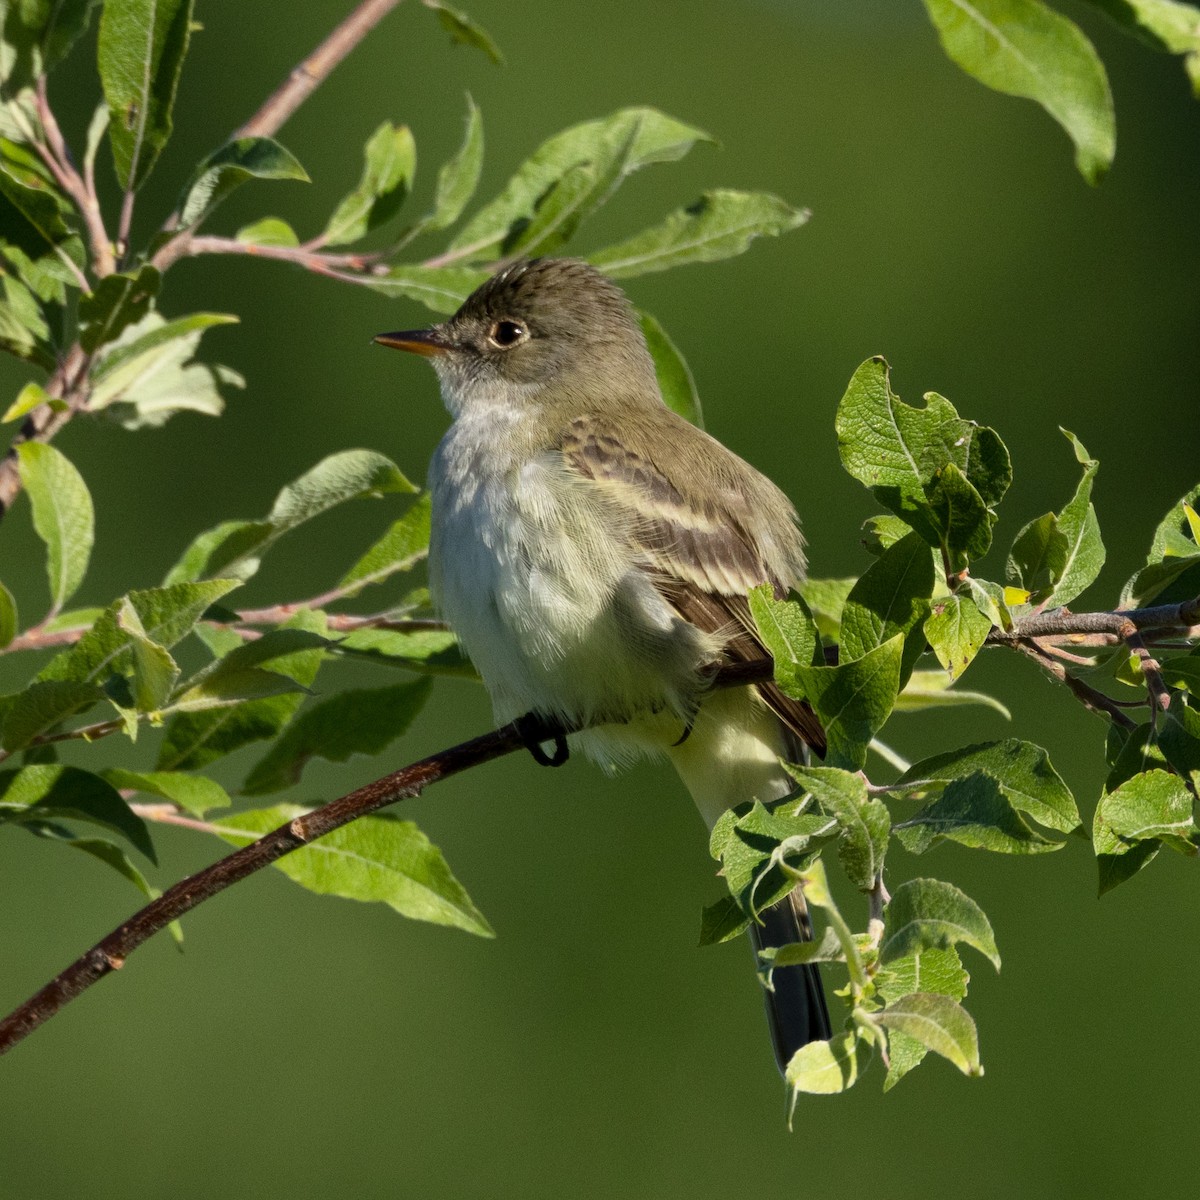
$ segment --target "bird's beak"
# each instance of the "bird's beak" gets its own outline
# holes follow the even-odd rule
[[[427,329],[381,333],[373,338],[374,342],[383,346],[413,353],[428,357],[435,357],[447,354],[452,348],[452,343],[443,331],[435,326]]]

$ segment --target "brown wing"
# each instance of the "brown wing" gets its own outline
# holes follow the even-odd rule
[[[595,482],[620,512],[630,514],[629,525],[638,544],[638,558],[657,587],[684,619],[701,629],[726,636],[725,653],[728,662],[759,661],[769,654],[757,635],[746,594],[761,583],[770,583],[781,599],[803,572],[803,544],[789,503],[769,481],[707,435],[665,410],[671,467],[655,461],[658,452],[649,447],[664,445],[663,428],[650,429],[650,420],[661,421],[661,414],[628,413],[618,426],[593,417],[577,418],[567,429],[560,448],[570,468]],[[823,730],[809,706],[784,695],[774,684],[763,684],[758,691],[790,732],[823,756],[826,742]],[[701,502],[685,497],[672,481],[672,473],[698,471],[701,457],[705,481],[712,483]]]

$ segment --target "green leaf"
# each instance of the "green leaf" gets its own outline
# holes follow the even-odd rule
[[[749,926],[749,920],[735,898],[726,894],[702,910],[701,930],[698,945],[702,947],[727,942],[741,934]]]
[[[0,821],[39,821],[58,819],[72,819],[102,826],[120,834],[152,861],[157,861],[146,825],[129,807],[112,785],[96,775],[84,770],[59,764],[40,764],[25,767],[17,771],[0,771]]]
[[[910,767],[894,785],[899,790],[907,785],[914,790],[930,784],[947,783],[983,772],[998,784],[1006,798],[1016,810],[1032,818],[1044,827],[1069,834],[1080,827],[1081,819],[1072,793],[1050,762],[1045,750],[1030,742],[1010,737],[1004,740],[975,744],[927,758]]]
[[[336,246],[356,241],[393,218],[408,197],[416,167],[416,149],[411,130],[406,126],[396,126],[385,120],[365,143],[363,171],[357,187],[342,199],[327,224],[321,238],[325,245]]]
[[[1200,504],[1200,484],[1197,484],[1171,508],[1156,528],[1147,562],[1149,564],[1171,557],[1185,558],[1195,556],[1200,549],[1197,545],[1187,513],[1188,508],[1196,509]]]
[[[102,777],[115,788],[161,797],[196,817],[201,818],[211,809],[229,807],[232,802],[227,792],[215,781],[206,777],[170,771],[140,772],[110,767],[101,773]]]
[[[460,648],[453,633],[447,630],[422,630],[406,631],[368,627],[350,632],[338,641],[336,650],[339,654],[368,659],[381,664],[397,666],[407,670],[420,670],[435,674],[446,674],[478,680],[478,676]]]
[[[52,397],[38,383],[31,381],[22,388],[13,402],[0,418],[0,422],[6,423],[18,420],[22,418],[45,403],[53,403]]]
[[[31,362],[52,371],[57,361],[50,340],[49,328],[37,299],[29,288],[22,281],[0,269],[0,347],[21,359]]]
[[[1075,164],[1088,183],[1097,184],[1110,165],[1115,151],[1115,123],[1112,98],[1104,68],[1090,41],[1074,23],[1037,0],[924,0],[947,55],[966,72],[995,91],[1036,101],[1068,133],[1075,146]]]
[[[37,154],[27,146],[0,137],[0,227],[3,231],[3,254],[15,267],[26,283],[45,301],[54,300],[62,304],[65,297],[64,284],[78,288],[79,276],[68,263],[80,268],[84,260],[83,246],[74,229],[76,219],[72,207]]]
[[[954,594],[936,599],[931,603],[931,611],[923,626],[924,635],[939,661],[948,672],[951,680],[957,680],[973,660],[983,646],[992,626],[990,619],[982,613],[973,600],[967,596]]]
[[[743,253],[754,239],[761,236],[777,236],[804,224],[810,215],[807,210],[794,208],[771,194],[719,189],[706,192],[693,204],[670,213],[663,222],[619,244],[605,248],[589,255],[589,261],[613,278],[629,277],[668,269],[689,263],[718,261]]]
[[[892,830],[910,852],[920,854],[948,839],[968,847],[1013,854],[1042,853],[1060,849],[1065,843],[1051,840],[1030,828],[1005,795],[999,783],[991,775],[977,772],[966,777],[949,781],[938,799],[907,820],[894,825]]]
[[[16,602],[11,592],[4,584],[0,582],[0,650],[7,648],[14,638],[19,629],[18,612]]]
[[[405,731],[428,697],[430,686],[428,678],[381,688],[348,690],[328,697],[310,706],[297,717],[248,775],[243,788],[246,794],[259,795],[283,789],[297,782],[304,767],[312,757],[321,757],[333,762],[344,762],[355,754],[375,755]]]
[[[289,530],[346,501],[395,493],[416,493],[419,489],[409,481],[390,459],[372,450],[347,450],[330,455],[280,491],[267,519],[278,530]]]
[[[81,475],[62,453],[49,444],[37,442],[25,442],[16,447],[20,477],[32,504],[34,529],[47,547],[47,566],[53,611],[57,612],[78,588],[86,573],[94,540],[94,509],[89,491]]]
[[[799,1093],[812,1094],[836,1094],[847,1090],[854,1085],[870,1060],[871,1047],[855,1030],[834,1035],[829,1041],[813,1041],[801,1047],[786,1066],[785,1081],[792,1094],[792,1108]]]
[[[94,373],[96,384],[89,401],[89,411],[110,410],[127,429],[159,426],[179,411],[191,411],[217,416],[225,407],[220,388],[245,386],[242,377],[227,367],[197,362],[193,358],[204,332],[213,326],[237,322],[238,318],[225,314],[199,313],[167,322],[154,311],[130,327],[106,349]]]
[[[168,722],[156,765],[159,770],[197,770],[251,742],[274,738],[300,706],[304,697],[302,692],[278,694],[226,707],[174,714]],[[299,650],[270,662],[271,672],[290,678],[306,690],[312,685],[325,655],[322,647]],[[301,611],[287,623],[286,628],[307,630],[322,636],[326,631],[324,614]]]
[[[431,510],[429,493],[423,493],[413,504],[405,514],[394,522],[387,531],[339,581],[338,590],[356,596],[364,587],[381,582],[397,572],[408,570],[427,556],[430,533]]]
[[[124,598],[117,607],[116,618],[119,628],[128,635],[132,673],[130,682],[134,706],[137,712],[155,712],[164,706],[181,671],[165,648],[147,636],[137,611],[128,598]]]
[[[473,47],[482,51],[497,65],[503,65],[504,58],[493,38],[467,14],[439,0],[422,0],[424,6],[436,12],[439,22],[448,33],[454,43]]]
[[[802,687],[798,681],[798,668],[821,662],[820,642],[815,623],[803,600],[776,600],[772,585],[765,584],[752,589],[749,594],[749,606],[759,637],[775,661],[774,678],[787,689],[794,691]]]
[[[192,0],[105,0],[99,25],[98,64],[104,93],[110,112],[110,138],[118,180],[125,191],[137,190],[148,175],[171,133],[173,104],[192,25]]]
[[[842,661],[857,659],[898,634],[906,636],[901,672],[901,687],[906,685],[913,666],[926,646],[922,624],[929,611],[929,600],[934,586],[934,568],[929,546],[914,531],[891,546],[874,562],[852,588],[843,606],[840,623]]]
[[[499,195],[476,214],[454,239],[448,251],[457,259],[491,260],[498,256],[501,245],[531,219],[539,199],[572,167],[590,163],[599,178],[609,178],[614,164],[620,160],[620,174],[612,183],[609,194],[634,171],[654,163],[675,161],[683,157],[699,141],[712,141],[708,134],[648,107],[619,110],[611,116],[574,125],[548,139],[524,162]]]
[[[1121,28],[1155,49],[1185,56],[1185,69],[1190,79],[1194,96],[1200,97],[1200,13],[1194,5],[1168,0],[1087,0],[1090,4],[1104,12]]]
[[[160,287],[161,276],[153,266],[145,265],[135,272],[112,274],[100,280],[91,294],[82,298],[79,307],[79,314],[83,327],[79,342],[87,352],[93,353],[102,346],[117,339],[127,327],[145,318]]]
[[[299,245],[299,239],[292,227],[282,220],[274,217],[266,217],[243,227],[234,235],[237,241],[253,245],[295,247]]]
[[[76,836],[62,826],[48,822],[28,821],[25,826],[35,835],[82,852],[104,863],[130,882],[147,898],[153,899],[160,893],[149,884],[144,875],[120,847],[106,839]]]
[[[937,993],[915,993],[901,997],[873,1016],[875,1020],[890,1030],[901,1032],[917,1040],[928,1049],[948,1059],[965,1074],[977,1076],[984,1074],[979,1058],[977,1031],[973,1019],[954,999]]]
[[[1135,775],[1101,798],[1094,817],[1093,842],[1099,873],[1099,894],[1103,894],[1129,878],[1148,863],[1164,844],[1189,855],[1197,854],[1197,830],[1194,819],[1193,796],[1180,776],[1156,768]]]
[[[927,949],[918,955],[897,959],[879,969],[875,977],[877,992],[888,1004],[904,996],[919,992],[943,994],[960,1001],[965,997],[969,978],[955,950],[951,948],[945,950]],[[928,1050],[919,1042],[896,1029],[888,1037],[889,1068],[882,1090],[886,1093],[924,1059]]]
[[[934,547],[940,547],[955,571],[963,567],[962,557],[980,553],[990,541],[994,510],[1011,482],[1011,466],[1007,451],[994,431],[960,418],[949,401],[935,393],[926,393],[926,408],[918,409],[905,404],[891,390],[888,363],[877,357],[860,365],[840,402],[835,422],[843,467],[871,490],[878,500]],[[895,529],[889,533],[890,538],[907,531]]]
[[[885,932],[880,948],[880,963],[887,963],[897,959],[921,954],[929,949],[947,949],[964,942],[982,952],[998,971],[1001,965],[993,932],[985,914],[973,900],[952,884],[934,879],[914,879],[901,884],[893,894],[885,913]]]
[[[1098,465],[1074,435],[1063,429],[1064,434],[1072,443],[1078,460],[1085,470],[1073,497],[1059,514],[1048,513],[1026,525],[1014,541],[1006,566],[1006,578],[1031,593],[1030,602],[1054,608],[1069,603],[1095,580],[1105,562],[1105,551],[1091,497],[1092,488]]]
[[[703,429],[703,418],[698,391],[686,361],[657,319],[645,312],[639,312],[640,324],[655,366],[657,380],[667,407]]]
[[[759,960],[772,970],[790,966],[816,962],[845,962],[845,955],[838,937],[834,930],[826,928],[819,941],[795,942],[776,947],[767,947],[759,950]]]
[[[840,638],[840,621],[846,599],[857,581],[855,578],[818,579],[810,577],[802,582],[797,590],[809,609],[821,637],[831,642],[838,642]]]
[[[991,708],[1007,720],[1011,720],[1012,716],[1008,709],[994,697],[985,693],[952,688],[952,681],[945,672],[938,670],[919,670],[913,672],[908,682],[897,698],[893,712],[916,712],[934,708],[978,705]]]
[[[437,314],[447,314],[455,312],[472,292],[490,276],[487,270],[458,267],[429,267],[413,264],[390,266],[386,274],[365,276],[361,282],[372,290],[387,296],[416,299]]]
[[[491,928],[452,873],[439,851],[412,822],[398,820],[388,815],[370,815],[362,818],[286,855],[272,864],[290,878],[315,893],[386,904],[405,917],[458,928],[482,936],[494,936]],[[291,804],[226,816],[215,830],[225,841],[237,846],[247,845],[257,837],[304,814],[307,810]]]
[[[271,629],[251,641],[239,644],[192,677],[179,689],[170,706],[172,712],[193,711],[228,705],[240,701],[309,690],[291,676],[276,669],[279,663],[286,670],[294,661],[294,656],[303,651],[328,649],[334,644],[328,639],[310,630],[298,628]]]
[[[869,744],[890,715],[898,692],[904,642],[903,636],[898,635],[856,660],[833,667],[797,667],[795,673],[799,691],[812,706],[825,730],[828,744],[826,760],[828,765],[858,770],[863,766]]]
[[[3,39],[12,57],[7,66],[6,91],[15,90],[17,85],[48,73],[65,58],[74,44],[87,29],[96,0],[20,0],[2,5]]]
[[[484,146],[482,119],[478,108],[468,93],[466,129],[463,142],[458,151],[439,170],[433,210],[419,223],[418,232],[432,232],[447,228],[458,220],[476,190],[482,169]]]
[[[135,613],[147,638],[168,650],[189,633],[206,609],[238,585],[238,580],[220,579],[131,592],[105,609],[90,630],[72,647],[59,653],[39,673],[37,681],[67,681],[103,686],[112,678],[122,676],[133,670],[128,614],[123,627],[120,614]]]
[[[86,710],[104,697],[99,685],[90,682],[67,680],[33,681],[20,692],[6,698],[1,709],[4,718],[0,722],[0,745],[9,752],[25,748],[37,737],[59,725],[66,718]]]
[[[221,575],[247,579],[257,571],[263,554],[280,537],[331,508],[354,499],[417,491],[390,459],[373,451],[349,450],[330,455],[280,491],[268,516],[262,521],[226,521],[196,537],[167,575],[167,583]]]
[[[836,818],[840,829],[839,858],[852,884],[863,890],[871,889],[882,874],[891,826],[888,810],[880,800],[868,796],[866,780],[859,774],[828,767],[806,767],[784,764],[790,775],[814,796],[823,811]]]
[[[1152,602],[1165,603],[1190,599],[1200,588],[1200,553],[1185,557],[1167,557],[1144,567],[1128,581],[1122,591],[1119,607],[1123,609],[1146,606]]]
[[[283,146],[270,137],[244,137],[229,140],[200,162],[180,196],[178,228],[192,228],[204,221],[226,197],[251,178],[309,182],[309,176],[297,159]]]

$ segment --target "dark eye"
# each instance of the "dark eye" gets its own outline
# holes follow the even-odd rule
[[[507,349],[526,339],[528,335],[524,326],[516,321],[506,320],[499,320],[489,329],[488,340],[497,348]]]

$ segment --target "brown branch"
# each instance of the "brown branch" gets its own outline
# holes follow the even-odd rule
[[[1062,683],[1091,711],[1108,717],[1116,724],[1126,729],[1136,728],[1136,723],[1124,712],[1123,708],[1103,693],[1091,687],[1068,672],[1065,665],[1036,642],[1022,640],[1005,642],[1013,648],[1031,658]]]
[[[398,4],[401,0],[364,0],[307,58],[291,71],[288,77],[251,118],[234,133],[233,137],[270,136],[277,132],[296,110],[373,28]]]
[[[204,901],[291,852],[352,821],[398,801],[418,795],[428,785],[522,748],[526,742],[514,723],[420,761],[350,793],[267,834],[173,886],[90,949],[0,1023],[0,1054],[6,1052],[94,983],[123,965],[128,956],[151,936]],[[554,737],[557,729],[541,729],[547,739]]]
[[[83,177],[77,169],[47,98],[45,76],[37,80],[35,93],[38,116],[46,135],[48,148],[56,163],[48,163],[58,183],[74,202],[83,220],[92,251],[93,270],[101,278],[113,273],[115,265],[113,249],[105,227],[90,171]]]
[[[284,856],[353,821],[399,801],[417,796],[433,783],[537,743],[558,741],[573,730],[530,715],[479,737],[440,752],[353,791],[278,828],[176,884],[87,951],[39,991],[0,1022],[0,1054],[5,1053],[90,986],[123,965],[130,954],[157,932],[211,897]],[[768,680],[773,668],[769,658],[717,671],[711,685],[715,689]]]

